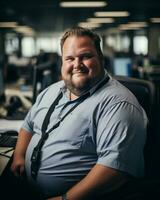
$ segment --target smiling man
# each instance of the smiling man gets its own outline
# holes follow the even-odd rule
[[[62,80],[50,86],[43,91],[39,95],[35,103],[28,114],[21,129],[15,151],[11,169],[16,176],[22,176],[25,170],[29,184],[34,185],[43,195],[44,199],[61,200],[71,200],[96,199],[100,200],[102,196],[107,198],[108,194],[116,190],[129,180],[135,177],[142,177],[144,173],[144,169],[143,150],[145,142],[146,132],[146,114],[132,93],[109,75],[104,69],[103,56],[100,46],[100,40],[99,36],[90,30],[81,27],[77,27],[67,31],[63,36],[61,40],[62,62]]]
[[[98,81],[102,79],[104,75],[104,68],[102,67],[103,57],[101,52],[96,50],[94,42],[91,38],[87,36],[83,37],[72,36],[72,37],[67,38],[62,48],[62,64],[62,76],[67,88],[75,95],[78,97],[95,85]]]

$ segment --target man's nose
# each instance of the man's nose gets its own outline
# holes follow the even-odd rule
[[[74,68],[78,68],[82,67],[83,64],[80,58],[76,58],[74,61]]]

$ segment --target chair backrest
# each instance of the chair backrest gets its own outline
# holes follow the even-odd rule
[[[147,139],[144,151],[144,155],[146,168],[146,176],[148,176],[152,177],[153,175],[154,166],[152,161],[155,160],[156,160],[156,153],[153,146],[155,146],[155,140],[157,132],[156,128],[157,118],[155,110],[157,109],[156,106],[157,106],[156,101],[156,91],[154,83],[153,83],[149,81],[135,78],[122,76],[114,76],[114,78],[129,89],[136,97],[139,102],[146,112],[147,116],[149,120],[148,122],[147,133]]]
[[[113,77],[125,86],[135,95],[139,102],[146,112],[148,117],[150,121],[152,121],[155,109],[156,95],[155,87],[153,83],[149,81],[141,79],[129,77],[123,76],[115,76]]]

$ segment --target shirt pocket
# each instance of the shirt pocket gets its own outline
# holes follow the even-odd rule
[[[64,120],[64,124],[62,121],[61,131],[60,129],[61,134],[61,138],[63,138],[65,142],[66,142],[72,145],[72,146],[76,146],[76,147],[80,148],[83,140],[86,134],[87,135],[89,131],[90,122],[90,118],[85,115],[82,113],[74,114],[76,113],[71,113],[69,117],[68,117]]]

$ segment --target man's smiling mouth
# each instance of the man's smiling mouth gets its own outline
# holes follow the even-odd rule
[[[86,69],[81,69],[79,70],[74,70],[72,71],[72,75],[77,74],[87,74],[88,72],[88,70]]]
[[[79,74],[86,74],[86,72],[82,71],[75,71],[77,72],[72,72],[72,75]]]

